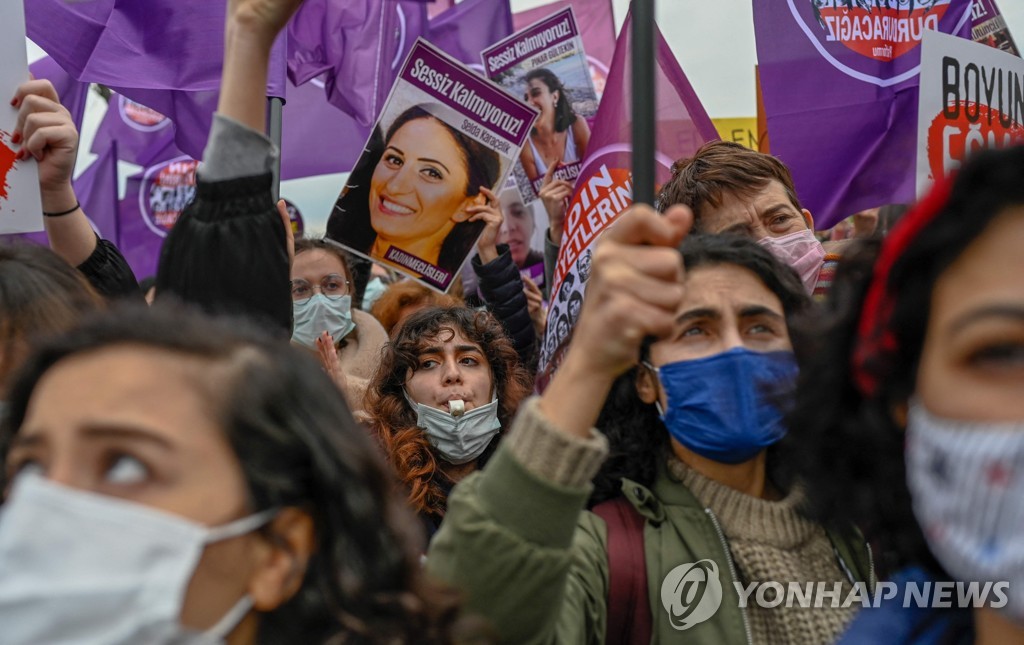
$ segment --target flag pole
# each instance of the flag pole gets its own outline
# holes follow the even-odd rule
[[[656,101],[655,86],[655,0],[632,0],[633,7],[631,39],[632,69],[632,120],[633,164],[633,202],[653,205],[655,193],[655,108]]]
[[[282,148],[282,134],[283,102],[281,98],[277,97],[269,97],[268,124],[268,136],[280,152]],[[274,164],[273,171],[272,193],[275,203],[280,197],[281,158],[283,156],[279,153]]]

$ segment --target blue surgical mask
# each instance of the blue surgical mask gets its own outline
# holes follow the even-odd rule
[[[293,303],[294,324],[292,341],[311,349],[316,349],[315,341],[325,331],[329,332],[336,343],[355,329],[351,308],[351,296],[347,295],[340,298],[329,298],[317,292],[305,303]]]
[[[667,407],[661,417],[671,436],[683,446],[704,457],[721,463],[736,464],[748,461],[784,436],[783,413],[776,400],[792,393],[799,370],[792,352],[781,351],[762,353],[739,347],[707,358],[675,362],[654,369],[666,393]]]

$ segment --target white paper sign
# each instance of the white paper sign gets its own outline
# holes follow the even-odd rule
[[[33,159],[15,161],[14,157],[19,146],[12,145],[10,139],[17,122],[18,110],[9,104],[18,86],[29,79],[23,2],[19,0],[0,2],[0,83],[0,140],[0,234],[41,231],[43,227],[37,165]]]
[[[1001,50],[953,36],[926,30],[923,38],[921,58],[918,133],[917,186],[918,197],[923,197],[937,178],[957,170],[967,156],[979,150],[1024,142],[1024,60]]]

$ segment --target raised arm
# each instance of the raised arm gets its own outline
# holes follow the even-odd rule
[[[11,103],[20,110],[11,142],[22,145],[17,155],[19,159],[35,158],[38,168],[45,230],[52,250],[70,264],[78,268],[100,293],[108,297],[141,297],[136,279],[124,258],[114,245],[97,237],[73,189],[72,178],[78,150],[79,136],[69,112],[61,105],[55,87],[48,80],[32,80],[19,86]]]

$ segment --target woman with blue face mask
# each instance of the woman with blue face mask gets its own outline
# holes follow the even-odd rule
[[[324,366],[345,393],[350,405],[360,411],[367,386],[379,359],[379,354],[387,339],[386,333],[376,318],[353,306],[354,293],[352,277],[344,253],[341,249],[321,240],[300,239],[295,241],[295,255],[291,270],[291,291],[293,307],[293,329],[292,342],[318,354]]]
[[[529,378],[501,324],[492,315],[464,307],[432,307],[415,312],[398,325],[380,359],[380,364],[368,391],[366,408],[371,426],[395,472],[406,487],[410,506],[420,515],[431,534],[445,515],[447,495],[454,484],[487,462],[519,404],[529,391]]]
[[[781,472],[786,459],[774,452],[787,431],[782,418],[798,377],[789,325],[811,302],[797,275],[756,242],[734,236],[695,236],[678,245],[692,220],[688,208],[679,206],[662,218],[646,207],[631,208],[605,235],[594,256],[592,277],[568,354],[542,396],[523,405],[507,438],[484,472],[466,479],[451,495],[448,515],[431,547],[427,566],[442,579],[458,584],[510,642],[627,642],[750,643],[829,642],[840,634],[855,610],[828,601],[809,612],[757,587],[762,583],[827,585],[842,599],[859,583],[869,589],[870,552],[852,531],[829,530],[799,514],[803,491]],[[593,512],[583,510],[592,494]]]
[[[1024,257],[1019,251],[1024,238],[1024,149],[1017,147],[1000,152],[978,152],[950,179],[943,180],[881,240],[852,254],[838,276],[826,325],[793,411],[813,512],[824,521],[854,521],[864,526],[866,535],[884,547],[886,584],[891,586],[882,606],[863,609],[841,642],[849,644],[1024,643],[1024,396]]]

